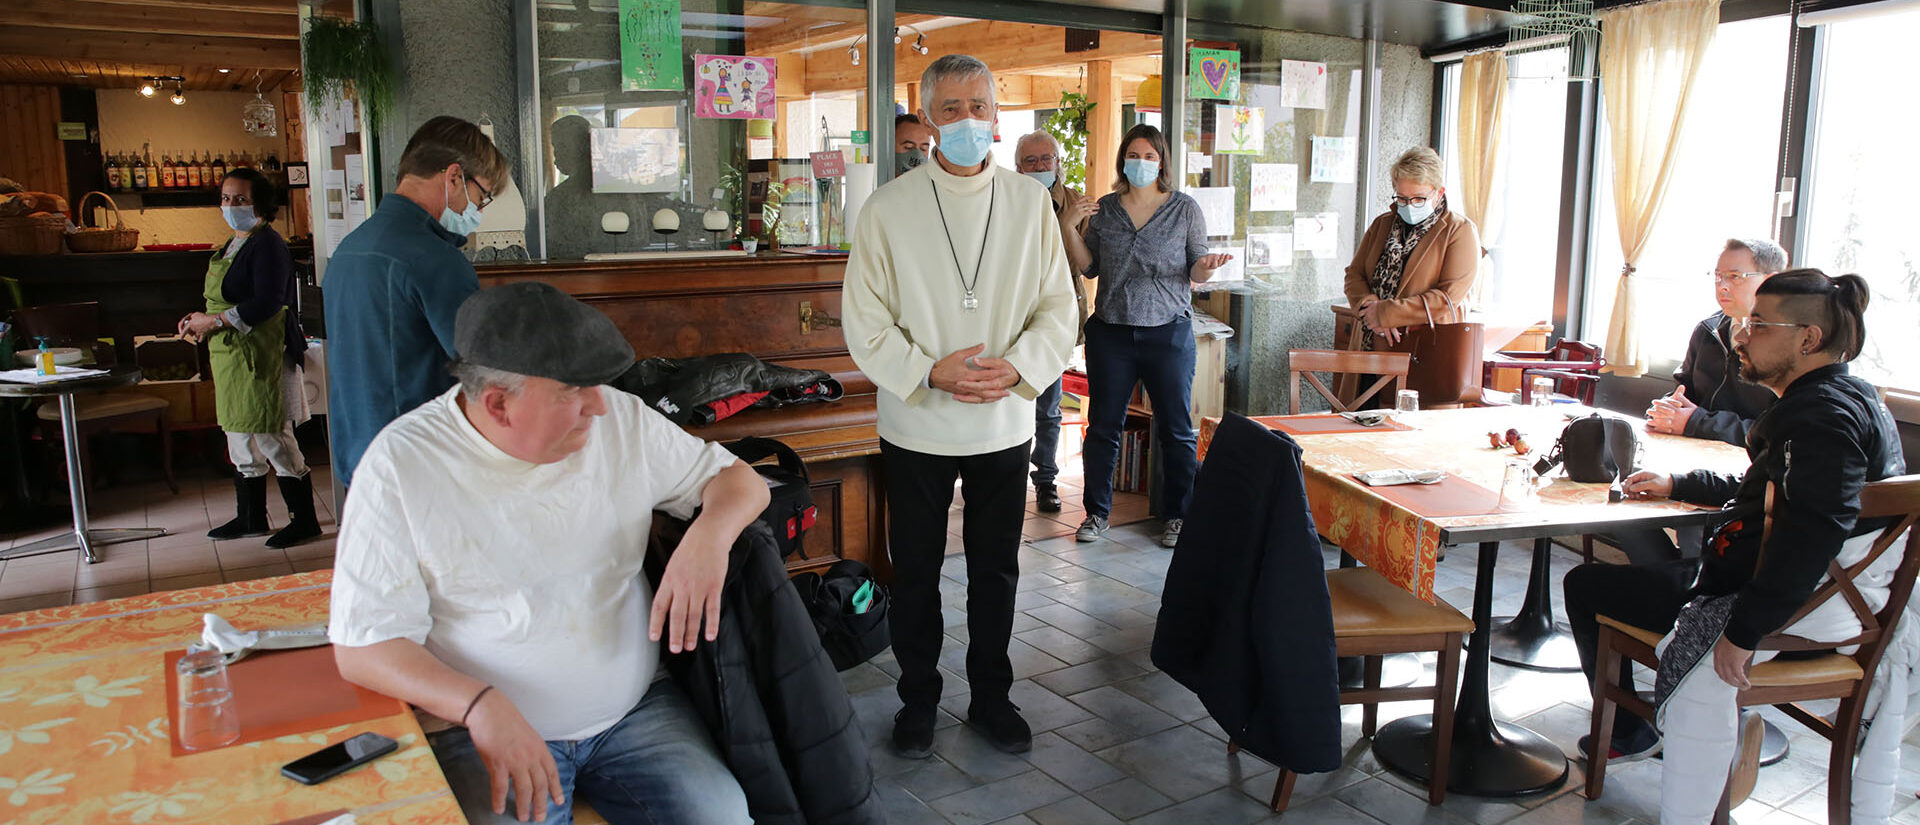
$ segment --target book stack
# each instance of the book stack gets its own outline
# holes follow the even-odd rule
[[[1125,429],[1122,434],[1114,487],[1115,491],[1139,493],[1146,490],[1149,472],[1148,455],[1150,440],[1150,429]]]

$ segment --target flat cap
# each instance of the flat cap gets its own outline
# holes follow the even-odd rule
[[[593,386],[608,383],[634,365],[635,351],[608,317],[549,284],[529,281],[483,289],[466,299],[457,310],[454,335],[456,355],[462,362],[518,374],[545,378],[576,386]]]

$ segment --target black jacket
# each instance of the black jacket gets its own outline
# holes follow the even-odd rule
[[[1730,344],[1730,319],[1723,312],[1717,312],[1695,326],[1682,364],[1673,375],[1676,384],[1685,388],[1687,398],[1699,406],[1689,418],[1682,434],[1689,437],[1718,440],[1743,447],[1753,422],[1774,403],[1776,396],[1767,387],[1747,381],[1740,376],[1741,360]]]
[[[1738,594],[1725,634],[1735,645],[1752,650],[1761,638],[1780,629],[1811,596],[1846,539],[1885,526],[1858,522],[1860,492],[1865,483],[1903,474],[1905,466],[1894,421],[1871,384],[1850,375],[1844,363],[1813,370],[1795,381],[1772,407],[1754,422],[1746,444],[1752,463],[1743,476],[1701,470],[1674,476],[1672,498],[1690,503],[1725,506],[1732,519],[1703,555],[1698,591],[1707,596]],[[1768,482],[1778,485],[1771,537],[1763,543],[1764,504]]]
[[[1332,771],[1341,765],[1339,693],[1331,609],[1317,532],[1306,502],[1298,444],[1241,416],[1228,414],[1196,479],[1192,508],[1166,578],[1151,654],[1154,664],[1199,695],[1209,712],[1236,743],[1271,763],[1304,773]]]
[[[298,288],[289,247],[273,226],[262,224],[242,246],[221,283],[222,298],[235,306],[242,321],[251,326],[268,320],[283,307],[287,309],[285,335],[287,365],[303,367],[306,344],[295,306]]]
[[[663,654],[663,663],[694,704],[719,745],[720,752],[743,789],[755,824],[867,825],[885,823],[881,800],[874,788],[867,744],[838,674],[822,648],[809,617],[788,577],[769,530],[758,522],[747,529],[731,549],[717,640],[681,654]],[[657,590],[666,548],[678,543],[678,530],[667,528],[646,569]]]
[[[726,353],[685,359],[649,358],[641,360],[611,383],[613,387],[637,396],[676,424],[708,424],[717,419],[708,405],[744,393],[763,392],[769,394],[753,405],[767,407],[806,402],[839,400],[845,394],[842,386],[825,371],[787,367],[766,363],[747,353]]]

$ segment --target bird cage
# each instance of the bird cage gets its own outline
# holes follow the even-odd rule
[[[1509,29],[1506,51],[1510,65],[1516,69],[1510,76],[1517,77],[1551,76],[1571,80],[1594,80],[1597,76],[1599,31],[1592,0],[1517,0],[1512,12],[1523,19]],[[1515,56],[1547,50],[1561,50],[1567,55],[1564,64],[1559,61],[1512,61]]]

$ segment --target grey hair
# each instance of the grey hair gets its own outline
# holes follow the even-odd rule
[[[1049,143],[1057,157],[1063,153],[1063,149],[1058,140],[1053,134],[1042,129],[1021,136],[1014,145],[1016,156],[1024,144],[1030,141],[1043,140]]]
[[[974,57],[962,54],[948,54],[934,61],[922,73],[920,89],[923,106],[934,99],[932,93],[941,81],[962,80],[983,77],[987,79],[990,92],[989,101],[997,105],[997,90],[991,70],[985,63]]]
[[[1780,273],[1787,268],[1788,260],[1785,251],[1778,245],[1769,240],[1749,238],[1745,239],[1731,238],[1726,241],[1725,252],[1744,251],[1750,253],[1753,258],[1758,271],[1770,274]]]
[[[488,387],[499,387],[510,395],[518,394],[524,387],[527,376],[463,361],[455,360],[448,365],[448,370],[460,384],[463,396],[469,401],[478,402]]]

